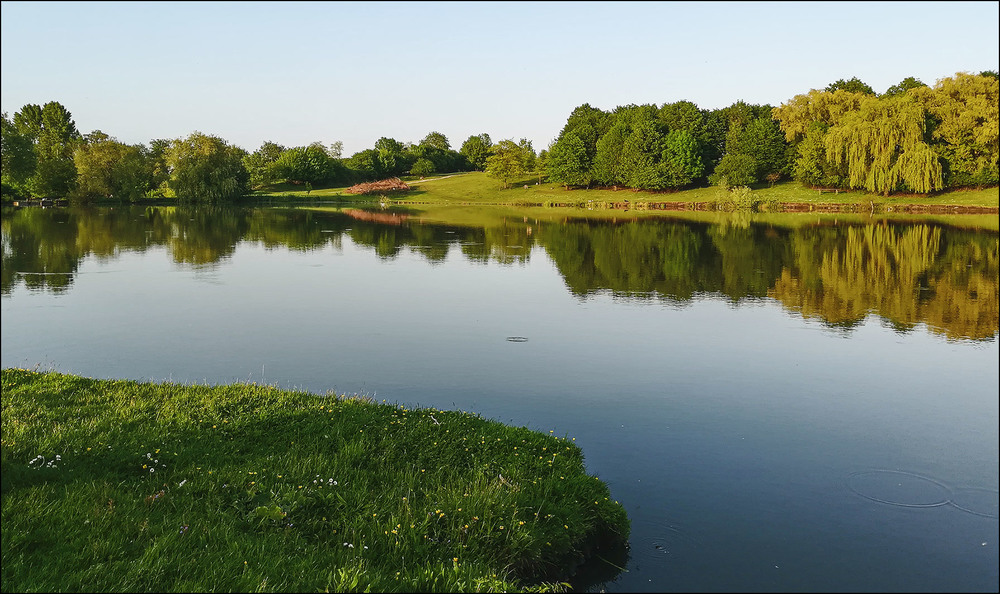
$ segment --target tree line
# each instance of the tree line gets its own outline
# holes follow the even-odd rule
[[[544,157],[549,179],[571,186],[616,186],[646,190],[669,190],[707,184],[748,187],[790,178],[813,187],[849,188],[884,194],[899,192],[924,194],[949,188],[993,186],[998,184],[998,73],[990,71],[975,75],[963,73],[939,81],[931,87],[910,76],[880,95],[859,79],[839,80],[824,88],[796,96],[778,107],[737,102],[723,109],[705,110],[688,101],[657,105],[628,105],[606,112],[586,104],[575,109]]]
[[[292,184],[306,188],[337,186],[409,174],[421,176],[482,168],[491,143],[488,134],[470,137],[459,152],[452,149],[445,135],[433,131],[417,144],[399,142],[391,138],[380,138],[373,147],[343,159],[341,141],[327,146],[318,141],[307,146],[287,147],[268,141],[251,153],[216,136],[195,132],[179,140],[155,139],[147,144],[127,145],[99,130],[81,135],[69,111],[56,101],[41,106],[28,104],[10,118],[4,112],[2,120],[3,198],[68,198],[81,201],[110,198],[131,202],[146,198],[174,198],[186,202],[217,202],[235,199],[276,184]]]
[[[998,75],[993,70],[975,74],[959,73],[929,86],[910,76],[880,95],[859,79],[839,80],[822,89],[798,95],[777,107],[737,102],[723,109],[705,110],[690,102],[620,106],[608,112],[585,104],[573,110],[556,139],[537,154],[530,141],[506,139],[493,143],[488,133],[470,136],[456,152],[445,135],[434,131],[416,144],[382,136],[373,147],[344,158],[341,143],[286,147],[268,140],[252,153],[212,135],[194,132],[184,139],[155,139],[146,144],[127,145],[99,130],[81,135],[69,111],[58,102],[26,105],[11,117],[2,116],[2,193],[4,198],[68,198],[81,201],[108,198],[126,201],[163,197],[192,202],[228,201],[282,183],[307,188],[341,186],[408,174],[415,176],[477,170],[496,178],[504,187],[535,177],[575,187],[617,187],[644,190],[673,190],[709,184],[753,186],[791,178],[813,187],[853,188],[886,195],[893,192],[925,193],[952,188],[998,184]]]

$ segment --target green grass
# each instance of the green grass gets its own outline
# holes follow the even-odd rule
[[[600,546],[623,547],[629,532],[628,519],[603,482],[585,472],[582,452],[571,439],[501,424],[468,413],[406,407],[358,398],[287,391],[251,384],[201,386],[90,379],[51,372],[3,369],[2,382],[2,590],[140,592],[217,591],[540,591],[566,589],[562,582],[586,552]]]
[[[407,179],[415,188],[407,194],[387,196],[388,201],[399,204],[541,206],[564,206],[609,208],[643,208],[650,204],[683,203],[691,206],[717,204],[721,197],[719,189],[714,187],[698,188],[672,192],[646,192],[623,189],[617,191],[609,189],[566,189],[561,185],[550,182],[537,183],[539,179],[527,177],[513,183],[510,189],[502,189],[498,181],[480,172],[449,174],[421,180]],[[974,190],[958,190],[929,195],[896,195],[884,197],[859,191],[819,192],[793,180],[753,189],[754,199],[762,204],[794,204],[874,207],[882,211],[931,207],[984,207],[997,208],[1000,204],[1000,192],[997,187]],[[260,193],[271,198],[312,199],[329,199],[350,201],[383,200],[378,196],[360,197],[344,193],[344,188],[313,189],[308,195],[299,187],[284,186]]]

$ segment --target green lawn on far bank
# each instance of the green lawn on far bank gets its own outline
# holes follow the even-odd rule
[[[585,555],[603,548],[623,549],[630,522],[603,482],[585,472],[582,452],[571,439],[504,425],[468,413],[404,407],[357,398],[286,391],[252,384],[201,386],[90,379],[50,372],[4,369],[2,373],[2,591],[357,591],[410,592],[555,590]]]
[[[386,201],[403,204],[590,206],[641,208],[664,203],[684,203],[710,209],[726,209],[727,194],[716,187],[699,188],[670,192],[649,192],[628,190],[571,188],[527,177],[514,183],[511,188],[502,189],[498,181],[481,172],[471,172],[418,179],[403,179],[414,188],[410,192],[380,196],[358,196],[345,193],[346,188],[332,188],[306,191],[286,186],[257,194],[262,197],[293,199],[330,199],[350,201]],[[921,209],[931,207],[983,207],[997,209],[1000,205],[1000,191],[997,187],[951,191],[928,195],[893,195],[886,197],[859,191],[821,191],[807,187],[796,181],[785,181],[751,190],[752,199],[762,210],[777,209],[778,205],[804,205],[816,208],[830,207],[848,210],[866,208],[885,210]]]

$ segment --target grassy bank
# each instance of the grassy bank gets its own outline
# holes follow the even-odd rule
[[[6,369],[2,370],[2,591],[438,591],[556,590],[583,557],[604,547],[623,547],[629,532],[628,519],[603,482],[586,474],[581,450],[569,439],[494,422],[468,413],[404,407],[362,399],[284,391],[259,385],[196,386],[88,379],[70,375]]]
[[[346,194],[343,187],[306,191],[289,187],[277,188],[260,194],[261,198],[300,200],[387,201],[400,204],[441,205],[572,206],[577,207],[630,208],[635,209],[664,207],[715,210],[719,207],[726,209],[725,198],[716,187],[700,188],[671,192],[645,192],[622,189],[568,189],[550,182],[538,183],[537,178],[526,178],[515,183],[508,189],[501,189],[498,182],[480,171],[418,180],[406,180],[414,189],[405,194],[367,197]],[[1000,205],[1000,190],[996,187],[974,190],[960,190],[927,195],[895,195],[887,197],[856,191],[820,192],[792,180],[752,190],[753,200],[764,209],[778,210],[780,206],[786,210],[858,212],[872,210],[880,212],[917,212],[929,210],[939,214],[971,208],[997,209]]]

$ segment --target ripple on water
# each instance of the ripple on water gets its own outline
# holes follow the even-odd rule
[[[698,542],[688,531],[677,525],[663,522],[652,521],[637,532],[643,536],[633,540],[631,552],[640,562],[644,560],[659,562],[677,558],[678,554],[683,556],[699,546]]]
[[[947,505],[951,500],[951,490],[939,481],[913,473],[895,470],[880,469],[852,473],[847,480],[848,487],[856,494],[872,501],[895,506],[920,508]]]
[[[952,490],[951,504],[958,509],[976,515],[995,519],[1000,517],[1000,494],[997,490],[973,487],[960,487]]]

